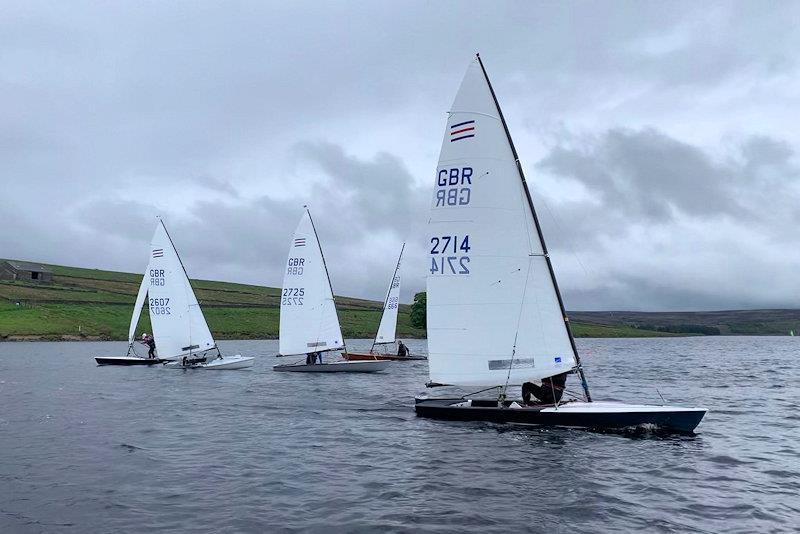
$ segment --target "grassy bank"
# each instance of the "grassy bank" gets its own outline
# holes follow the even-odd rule
[[[54,273],[53,284],[0,281],[0,338],[9,340],[18,339],[90,339],[119,340],[126,339],[132,309],[141,279],[141,274],[126,273],[50,265]],[[280,289],[242,284],[193,279],[192,283],[212,331],[218,339],[251,339],[274,338],[278,337]],[[338,296],[337,303],[343,334],[347,337],[372,338],[379,324],[382,302]],[[398,322],[398,336],[403,337],[424,337],[424,330],[412,327],[409,318],[410,306],[401,304]],[[145,306],[136,332],[150,331],[149,314]]]
[[[139,274],[50,265],[55,275],[52,284],[0,281],[0,339],[90,339],[119,340],[126,339],[132,309],[141,279]],[[800,333],[800,310],[744,310],[746,311],[659,313],[637,312],[571,312],[573,333],[578,337],[645,337],[702,334],[712,332],[723,334],[786,334],[790,330]],[[212,332],[218,339],[260,339],[278,337],[280,289],[242,284],[194,279],[193,284]],[[343,334],[350,338],[369,338],[373,336],[380,320],[381,302],[338,296],[337,303]],[[424,330],[411,326],[409,305],[401,305],[398,322],[398,337],[424,337]],[[151,331],[146,306],[136,332]]]

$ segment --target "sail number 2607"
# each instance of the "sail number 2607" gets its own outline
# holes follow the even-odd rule
[[[457,236],[438,236],[432,237],[430,241],[431,247],[431,264],[430,271],[431,275],[439,274],[450,275],[463,275],[470,274],[469,267],[470,258],[468,254],[471,249],[469,241],[469,235],[461,237]]]

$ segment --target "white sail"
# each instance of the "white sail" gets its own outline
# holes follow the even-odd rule
[[[148,292],[149,282],[148,278],[149,264],[142,279],[137,296],[129,328],[129,338],[128,336],[129,345],[133,344],[136,333],[136,327],[138,324],[145,299]]]
[[[295,355],[318,351],[334,350],[344,347],[333,295],[321,248],[311,218],[310,213],[306,210],[293,236],[287,260],[281,297],[280,318],[279,353],[283,355]]]
[[[390,283],[385,302],[379,327],[376,335],[374,344],[389,343],[394,343],[396,339],[396,330],[399,305],[401,278],[400,269],[405,243],[404,243],[401,250],[392,279]]]
[[[184,355],[213,349],[216,345],[177,252],[162,221],[159,221],[151,243],[151,259],[146,276],[148,283],[148,306],[159,358],[166,359],[177,359]]]
[[[429,223],[429,274],[427,278],[427,313],[430,380],[435,383],[471,386],[518,384],[564,372],[574,367],[576,360],[557,295],[513,152],[487,79],[477,58],[469,66],[449,115],[437,169]]]

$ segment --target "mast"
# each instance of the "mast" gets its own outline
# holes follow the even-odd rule
[[[382,316],[385,312],[389,297],[396,277],[398,272],[404,249],[406,243],[404,242],[402,245],[401,250],[396,265],[396,267],[391,278],[390,285],[387,291],[384,302],[382,312]],[[371,353],[377,343],[377,337],[379,332],[376,330],[376,334],[370,351]],[[380,322],[379,324],[379,331],[380,329]],[[381,317],[382,322],[383,317]],[[399,308],[399,301],[398,306]],[[396,338],[396,332],[395,335]]]
[[[553,268],[546,245],[544,237],[532,199],[530,191],[514,144],[505,119],[490,80],[479,54],[475,54],[493,99],[510,146],[525,193],[528,204],[542,248],[543,253],[558,301],[570,343],[575,357],[577,370],[588,402],[591,402],[591,396],[574,339]]]
[[[179,254],[169,233],[162,218],[159,215],[158,219],[166,234],[184,272],[191,291],[194,291],[191,280]],[[189,352],[190,360],[192,355],[192,340],[191,319],[188,323],[189,329]],[[218,352],[220,352],[216,344],[216,340],[212,338],[214,345],[211,349],[205,349],[208,350],[212,350],[213,348],[217,348]],[[204,321],[205,317],[203,317]],[[199,301],[198,306],[199,308]]]
[[[332,299],[334,303],[334,310],[336,314],[338,323],[338,311],[335,304],[335,297],[329,273],[327,267],[324,255],[318,235],[314,224],[313,219],[310,214],[310,211],[307,206],[304,206],[309,217],[318,247],[322,259],[323,265],[329,285],[329,288],[331,292]],[[346,343],[345,340],[344,335],[342,335],[342,343],[345,353],[347,353]]]

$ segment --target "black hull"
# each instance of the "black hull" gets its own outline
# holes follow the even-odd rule
[[[598,411],[583,413],[578,412],[570,413],[569,404],[565,404],[557,411],[552,410],[552,405],[518,408],[498,408],[496,400],[473,400],[471,406],[452,406],[465,400],[458,398],[448,399],[416,399],[415,411],[418,416],[451,421],[477,421],[548,426],[574,427],[592,429],[619,429],[652,424],[660,429],[691,434],[707,412],[702,409],[688,409],[676,408],[670,411],[664,410],[657,411],[637,410],[638,406],[631,406],[629,411]]]
[[[148,366],[161,364],[167,361],[162,359],[155,358],[155,359],[128,357],[94,357],[98,365],[139,366]]]

